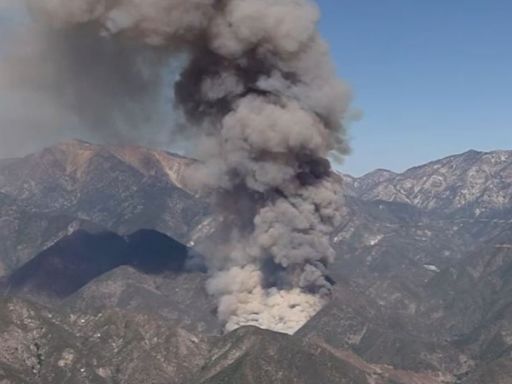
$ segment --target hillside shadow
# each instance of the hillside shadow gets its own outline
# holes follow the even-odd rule
[[[9,292],[26,292],[42,294],[60,298],[64,298],[73,294],[93,280],[104,274],[122,266],[129,266],[145,274],[154,275],[159,275],[167,273],[181,273],[189,271],[190,258],[189,249],[181,243],[164,234],[154,230],[140,230],[130,235],[124,237],[112,232],[91,233],[83,230],[78,230],[38,254],[32,259],[15,271],[7,278],[5,283]],[[204,266],[198,265],[196,260],[194,269],[204,271]]]

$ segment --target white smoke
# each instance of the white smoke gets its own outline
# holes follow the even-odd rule
[[[306,293],[299,289],[281,290],[275,288],[265,289],[260,285],[263,278],[261,270],[256,265],[247,265],[243,267],[236,267],[216,273],[209,281],[207,288],[211,294],[219,297],[218,314],[220,319],[226,323],[226,330],[230,331],[245,325],[252,325],[280,332],[293,334],[313,315],[321,309],[326,301],[321,297]]]
[[[168,53],[185,52],[190,58],[175,87],[175,105],[186,117],[188,134],[192,132],[198,143],[196,155],[200,161],[188,173],[190,184],[215,194],[219,213],[224,216],[225,227],[208,253],[211,277],[206,289],[218,299],[218,314],[228,330],[248,324],[285,332],[293,333],[321,308],[329,297],[332,287],[326,272],[335,255],[330,242],[331,231],[339,224],[343,209],[339,187],[332,179],[328,154],[341,156],[347,152],[343,122],[351,97],[345,85],[336,78],[327,47],[315,29],[320,15],[317,6],[308,0],[29,0],[30,9],[36,18],[62,31],[87,27],[98,35],[116,36],[122,41],[128,39],[160,47]]]

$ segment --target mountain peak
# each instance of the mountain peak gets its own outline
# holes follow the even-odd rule
[[[455,155],[455,156],[466,155],[480,155],[486,152],[483,152],[478,150],[472,149],[470,149],[464,152],[459,155]]]
[[[74,138],[75,139],[70,139],[62,141],[54,145],[53,147],[61,148],[72,147],[76,147],[74,148],[81,147],[87,147],[96,146],[96,145],[92,143],[82,139],[78,139]],[[52,146],[48,147],[51,148]]]
[[[367,173],[360,178],[373,179],[373,180],[380,179],[378,180],[386,179],[390,177],[396,176],[398,174],[395,172],[387,169],[381,168],[379,168]]]

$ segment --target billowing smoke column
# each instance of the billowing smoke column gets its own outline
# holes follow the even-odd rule
[[[210,278],[206,289],[218,299],[218,314],[228,330],[244,325],[253,325],[284,332],[293,333],[318,311],[329,297],[332,287],[325,270],[335,255],[330,243],[330,234],[339,223],[342,210],[338,185],[332,180],[328,153],[342,155],[347,151],[342,123],[350,97],[344,85],[336,78],[327,49],[316,30],[319,13],[315,4],[307,0],[32,0],[29,5],[36,16],[62,29],[88,24],[102,34],[136,39],[150,45],[163,46],[171,52],[185,51],[190,59],[175,87],[175,103],[187,120],[187,129],[197,140],[197,155],[200,161],[189,172],[189,182],[201,190],[214,192],[218,208],[224,219],[224,227],[209,252]]]

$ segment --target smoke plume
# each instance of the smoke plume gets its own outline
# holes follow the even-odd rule
[[[171,101],[173,76],[180,65],[179,60],[169,61],[169,53],[162,47],[154,47],[133,39],[121,39],[116,36],[99,35],[94,25],[85,24],[67,28],[52,28],[44,20],[30,19],[22,1],[9,0],[4,9],[0,3],[0,93],[0,157],[23,155],[67,138],[79,138],[104,143],[133,143],[154,146],[169,143],[172,111],[169,107]]]
[[[172,54],[185,53],[188,59],[174,89],[175,108],[185,117],[187,134],[195,139],[196,155],[200,161],[188,171],[189,183],[202,191],[213,193],[224,224],[208,254],[211,277],[206,287],[218,300],[218,314],[228,330],[244,325],[254,325],[292,334],[321,308],[331,293],[332,283],[326,272],[335,255],[330,243],[331,232],[341,222],[342,203],[338,184],[332,180],[328,154],[343,156],[347,151],[343,122],[350,98],[347,88],[336,78],[327,47],[316,30],[319,12],[315,3],[304,0],[30,0],[29,8],[34,16],[60,33],[86,29],[95,33],[96,38],[111,37],[123,44],[135,44],[143,57],[148,57],[143,51],[161,51]],[[133,66],[121,53],[114,64],[121,73]],[[124,96],[116,93],[108,97],[119,98]]]

